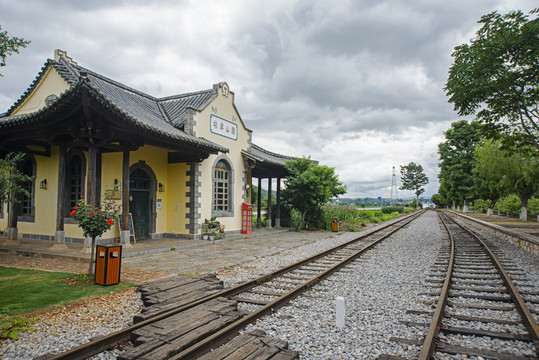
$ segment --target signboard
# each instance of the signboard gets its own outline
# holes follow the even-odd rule
[[[129,213],[129,217],[128,221],[130,236],[130,241],[132,241],[136,244],[136,240],[134,232],[133,221],[132,215],[133,214]],[[119,235],[121,227],[122,219],[123,217],[121,213],[119,216],[119,223],[117,228],[118,230],[118,239],[120,235]]]
[[[381,201],[382,199],[382,197],[378,197],[378,201]]]
[[[237,141],[237,124],[212,114],[210,117],[210,131],[215,134],[217,134]]]

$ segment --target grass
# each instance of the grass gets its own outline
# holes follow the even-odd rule
[[[20,269],[0,267],[0,287],[2,295],[0,299],[0,336],[16,338],[16,334],[10,334],[9,330],[13,328],[25,328],[27,322],[17,315],[33,312],[54,305],[60,305],[88,297],[104,295],[114,291],[122,290],[133,285],[128,283],[121,283],[110,286],[103,286],[95,284],[92,278],[88,278],[86,274],[79,274]]]
[[[325,230],[331,230],[331,219],[335,218],[339,219],[339,227],[341,231],[361,231],[362,227],[366,226],[367,223],[371,223],[375,224],[381,222],[390,220],[401,215],[399,212],[395,212],[388,214],[383,213],[381,210],[358,210],[354,207],[340,206],[324,206],[323,209],[325,217]],[[413,208],[409,210],[404,210],[404,213],[413,212]]]

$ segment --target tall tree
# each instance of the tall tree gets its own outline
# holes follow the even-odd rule
[[[482,126],[479,122],[473,121],[469,123],[465,120],[451,123],[451,128],[444,132],[446,141],[438,145],[440,160],[439,164],[440,170],[439,176],[440,182],[445,187],[438,192],[445,194],[451,201],[455,201],[463,202],[463,209],[466,213],[468,209],[468,202],[476,197],[472,172],[474,157],[474,150],[476,145],[482,138],[481,132]]]
[[[475,158],[473,171],[475,186],[479,198],[489,201],[487,216],[491,217],[495,205],[498,199],[508,194],[509,190],[509,186],[507,174],[507,162],[508,154],[507,150],[503,149],[500,141],[489,139],[481,143],[475,150]]]
[[[521,146],[515,148],[507,158],[506,172],[508,184],[518,196],[521,202],[521,220],[527,221],[527,213],[528,201],[539,189],[539,155],[535,151],[533,152]]]
[[[475,115],[481,122],[491,125],[496,131],[500,129],[506,134],[519,135],[539,150],[539,89],[537,85],[539,77],[539,20],[536,15],[539,9],[534,9],[528,16],[517,10],[502,15],[495,12],[482,16],[480,22],[482,26],[470,43],[457,46],[452,55],[454,62],[449,71],[449,75],[445,88],[446,93],[460,116]],[[529,16],[536,16],[531,21]],[[505,137],[512,140],[516,137]]]
[[[319,208],[333,197],[346,193],[346,187],[338,180],[338,176],[334,172],[334,168],[329,167],[317,164],[308,158],[296,158],[298,159],[288,161],[286,167],[289,174],[285,178],[285,187],[282,192],[282,197],[283,203],[297,210],[301,213],[301,218],[297,230],[301,229],[305,220],[305,216],[308,211]]]
[[[19,53],[19,48],[25,48],[30,42],[23,39],[24,38],[10,37],[7,31],[0,31],[0,67],[6,66],[6,57],[11,55],[14,53]],[[0,30],[2,29],[0,24]]]
[[[419,195],[425,191],[423,187],[424,185],[428,184],[428,177],[424,174],[422,166],[413,162],[412,162],[405,166],[400,166],[401,170],[401,180],[402,184],[400,187],[401,190],[410,190],[415,192],[416,196],[416,203],[418,209],[419,207]]]

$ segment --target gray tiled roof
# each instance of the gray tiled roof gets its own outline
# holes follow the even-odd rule
[[[284,166],[286,165],[286,161],[295,159],[295,157],[286,156],[268,151],[257,145],[253,144],[244,152],[247,156],[251,156],[257,161],[274,165]]]
[[[196,109],[203,109],[207,103],[209,103],[215,96],[212,89],[202,91],[163,98],[158,100],[159,105],[174,126],[182,129],[184,122],[187,109],[189,107]]]
[[[184,121],[187,107],[192,107],[200,109],[208,103],[213,95],[213,90],[208,90],[163,98],[159,99],[141,92],[68,61],[61,56],[59,61],[48,60],[43,67],[31,85],[21,97],[8,111],[5,117],[0,117],[0,128],[9,124],[11,126],[22,121],[27,122],[32,116],[46,112],[47,108],[41,110],[35,113],[15,116],[8,116],[32,91],[40,80],[49,66],[54,67],[71,88],[65,92],[60,97],[70,92],[83,82],[93,90],[91,94],[99,101],[116,110],[137,126],[145,130],[168,138],[187,141],[212,148],[219,151],[227,152],[228,149],[207,140],[189,135],[181,130]]]

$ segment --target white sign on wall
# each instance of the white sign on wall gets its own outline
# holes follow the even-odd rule
[[[235,140],[237,140],[237,124],[212,114],[210,117],[210,131],[213,133]]]

